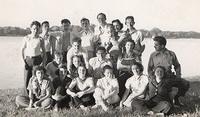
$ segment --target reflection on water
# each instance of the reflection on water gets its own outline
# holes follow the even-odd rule
[[[21,57],[21,50],[22,38],[24,37],[0,37],[0,49],[1,53],[0,62],[1,67],[0,72],[0,89],[11,88],[18,88],[23,86],[23,61]],[[200,40],[194,39],[179,39],[175,40],[169,39],[167,43],[167,48],[175,52],[182,67],[182,73],[183,77],[200,75],[200,54],[199,56],[200,48]],[[153,42],[150,38],[145,40],[146,48],[143,55],[143,62],[145,69],[145,74],[146,72],[146,68],[150,54],[154,51]]]

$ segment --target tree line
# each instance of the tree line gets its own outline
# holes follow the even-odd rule
[[[167,38],[173,38],[171,39],[182,38],[196,38],[200,39],[200,34],[199,32],[191,31],[162,31],[162,30],[158,28],[154,28],[150,30],[141,29],[142,33],[143,33],[144,37],[149,38],[150,38],[156,35],[160,35],[161,37],[161,35]],[[24,28],[8,26],[4,27],[0,27],[0,36],[24,36],[30,33],[30,29],[28,28],[24,29]],[[62,29],[58,26],[52,26],[50,29],[50,33],[51,31],[54,35],[59,34],[59,33],[61,30]],[[81,27],[80,26],[72,25],[71,30],[75,32],[79,32],[81,29]],[[93,29],[95,25],[91,25],[91,26]]]

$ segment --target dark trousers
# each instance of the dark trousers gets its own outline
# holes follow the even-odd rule
[[[47,61],[46,62],[46,66],[49,62],[53,61],[53,54],[52,56],[50,52],[46,52]]]
[[[33,57],[27,57],[25,58],[25,62],[24,77],[24,95],[27,96],[28,96],[28,92],[27,88],[29,81],[32,76],[32,71],[34,66],[39,65],[42,63],[42,57],[40,56],[37,56]]]
[[[67,63],[67,51],[65,51],[62,53],[63,57],[63,62],[66,63]]]
[[[119,86],[119,94],[118,94],[121,99],[122,99],[124,93],[126,89],[125,84],[128,78],[129,78],[133,75],[129,72],[127,71],[120,71],[119,73],[119,77],[117,78]]]

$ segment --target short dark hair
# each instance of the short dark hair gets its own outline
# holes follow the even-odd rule
[[[162,36],[157,36],[153,38],[153,40],[158,42],[160,45],[164,45],[165,46],[167,42],[166,38]]]
[[[70,20],[66,19],[62,19],[61,21],[61,25],[62,24],[66,23],[71,24]]]
[[[33,69],[33,75],[36,76],[36,71],[43,71],[45,75],[46,71],[46,69],[42,66],[37,65],[39,66],[34,66]]]
[[[105,13],[99,13],[97,16],[97,20],[99,15],[105,16],[103,17],[106,19],[107,19]]]
[[[97,48],[96,51],[97,52],[100,50],[104,51],[105,53],[106,51],[105,47],[100,46],[100,47]]]
[[[131,67],[131,69],[134,65],[139,67],[140,72],[143,72],[144,70],[144,69],[143,65],[139,62],[134,62]]]
[[[35,25],[40,28],[41,26],[40,22],[37,21],[33,21],[30,26],[31,28],[34,24]]]
[[[165,77],[166,71],[165,67],[161,66],[156,66],[153,70],[154,75],[156,70],[156,69],[160,68],[163,69],[164,73],[164,77]]]
[[[49,22],[47,21],[43,21],[42,24],[42,26],[45,24],[49,25]]]
[[[112,24],[116,22],[120,25],[120,31],[123,27],[123,24],[121,23],[119,19],[115,19],[117,20],[113,20],[112,23]]]
[[[85,18],[82,18],[80,22],[82,23],[82,22],[86,21],[90,22],[89,19]]]
[[[54,54],[54,59],[55,57],[56,56],[62,56],[63,58],[63,54],[61,52],[55,51]]]
[[[72,43],[76,42],[80,44],[81,44],[81,38],[77,37],[75,37],[72,39]]]
[[[125,46],[127,42],[129,42],[133,43],[134,47],[135,45],[135,41],[131,39],[129,39],[125,41]]]
[[[113,71],[113,68],[109,65],[105,65],[103,68],[103,74],[107,68],[108,69],[109,69]]]
[[[132,16],[128,16],[125,18],[125,22],[127,19],[132,19],[134,23],[134,17]]]

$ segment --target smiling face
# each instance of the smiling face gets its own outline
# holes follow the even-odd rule
[[[156,67],[155,73],[156,79],[158,79],[162,80],[164,76],[164,69],[163,69],[159,67],[157,69]]]
[[[119,32],[121,29],[121,24],[120,26],[119,22],[115,21],[117,22],[113,22],[113,25],[115,32]]]
[[[106,24],[106,17],[104,15],[100,14],[101,15],[98,15],[97,19],[100,25],[102,25]]]
[[[81,80],[85,80],[86,76],[85,78],[86,72],[86,70],[84,66],[79,66],[78,69],[78,73],[79,77]]]
[[[72,62],[75,67],[78,68],[78,67],[81,63],[81,61],[79,57],[75,56],[75,58],[74,56]]]
[[[32,25],[31,28],[31,32],[34,36],[40,33],[39,32],[40,27],[36,25]]]
[[[81,27],[85,30],[89,28],[89,24],[90,25],[88,20],[85,20],[81,22]]]
[[[37,80],[40,81],[42,80],[44,75],[44,71],[40,70],[37,70],[35,73]]]
[[[66,76],[67,72],[67,69],[63,68],[59,68],[59,72],[60,78],[64,78],[62,77]]]
[[[105,59],[106,55],[106,52],[102,50],[98,50],[96,54],[96,55],[99,61],[100,59],[100,61],[104,59]]]
[[[111,69],[105,69],[104,74],[106,78],[112,78],[113,74],[113,70]]]
[[[76,53],[77,52],[78,52],[80,48],[81,44],[78,42],[73,42],[72,46]]]
[[[134,46],[134,44],[133,43],[128,41],[128,43],[127,41],[125,45],[126,51],[128,51],[133,50]]]
[[[132,65],[132,67],[131,68],[134,75],[140,75],[141,73],[141,72],[140,68],[136,65]]]
[[[55,56],[54,60],[57,64],[61,64],[63,59],[63,56],[59,54],[60,55],[55,55],[54,58]]]
[[[135,22],[130,18],[128,18],[128,20],[127,18],[125,22],[127,23],[125,23],[128,29],[132,28],[134,26]]]

